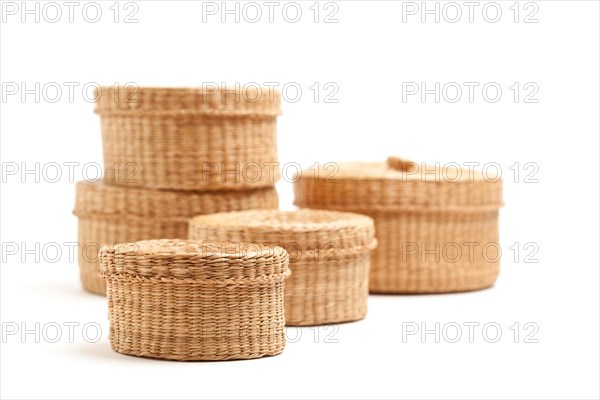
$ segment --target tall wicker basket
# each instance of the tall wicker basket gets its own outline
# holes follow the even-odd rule
[[[358,320],[364,318],[367,312],[368,280],[371,250],[375,247],[373,221],[365,216],[349,213],[313,210],[286,211],[264,210],[252,210],[239,212],[221,213],[196,217],[190,221],[189,238],[202,240],[249,241],[280,246],[286,249],[290,255],[290,267],[293,273],[286,283],[285,296],[286,324],[291,325],[317,325]]]
[[[485,288],[494,284],[499,271],[498,212],[502,204],[502,182],[499,177],[488,177],[481,172],[449,166],[428,166],[393,157],[386,163],[338,163],[339,171],[334,175],[323,169],[317,174],[311,170],[302,171],[295,184],[295,204],[301,207],[358,212],[371,216],[375,222],[378,247],[373,253],[370,278],[370,291],[374,293],[436,293],[466,291]]]
[[[86,182],[78,182],[76,188],[76,201],[74,213],[79,219],[78,239],[79,245],[78,255],[81,281],[85,290],[105,295],[105,280],[98,276],[98,251],[101,245],[159,238],[186,238],[189,218],[196,215],[217,212],[269,208],[278,208],[278,199],[276,191],[272,187],[241,191],[207,192],[166,191],[105,185],[101,182],[92,183]]]
[[[282,353],[285,345],[284,326],[284,280],[290,274],[287,253],[283,248],[241,243],[193,242],[177,240],[153,240],[102,247],[100,254],[101,274],[107,281],[111,345],[115,351],[131,355],[176,360],[214,360],[247,359]]]
[[[276,118],[280,113],[280,93],[267,88],[202,88],[101,87],[96,92],[96,111],[101,117],[105,172],[105,181],[110,184],[158,189],[187,190],[236,190],[274,185],[280,177],[277,154],[276,133]]]

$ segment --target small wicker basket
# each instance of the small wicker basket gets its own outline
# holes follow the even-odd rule
[[[81,279],[84,289],[96,293],[105,294],[105,282],[98,274],[98,251],[101,245],[157,238],[183,238],[187,236],[189,218],[198,214],[251,209],[278,208],[278,197],[274,188],[265,188],[243,191],[215,192],[199,192],[165,191],[122,187],[106,185],[101,182],[92,183],[86,182],[78,182],[76,188],[76,204],[73,212],[79,219],[78,239],[79,245],[78,255]]]
[[[106,278],[109,309],[110,331],[109,336],[112,348],[117,352],[130,355],[175,360],[214,360],[249,359],[282,353],[285,345],[284,280],[290,274],[287,253],[283,248],[253,244],[184,241],[180,240],[152,240],[132,243],[103,246],[100,252],[101,276]]]
[[[286,249],[290,255],[290,264],[293,274],[286,283],[285,302],[286,324],[295,326],[329,324],[363,319],[367,312],[368,282],[370,252],[375,246],[373,221],[368,217],[356,214],[314,210],[285,211],[264,210],[221,213],[196,217],[190,221],[189,238],[200,240],[210,239],[237,242],[253,242],[280,246]]]
[[[433,293],[467,291],[489,287],[495,282],[499,271],[498,212],[502,204],[502,182],[499,177],[488,178],[480,172],[452,167],[418,165],[410,161],[393,157],[387,163],[338,163],[338,172],[333,176],[323,168],[317,176],[315,171],[303,170],[294,185],[296,205],[301,207],[358,212],[371,216],[375,222],[378,246],[373,253],[370,278],[370,290],[374,293]]]
[[[161,88],[136,87],[103,87],[96,90],[96,111],[101,117],[105,171],[105,181],[110,184],[160,189],[185,190],[234,190],[274,185],[280,177],[277,154],[276,135],[276,118],[280,113],[280,93],[267,88],[227,89]]]

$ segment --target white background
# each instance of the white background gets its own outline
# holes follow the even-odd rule
[[[4,94],[1,105],[1,154],[4,173],[1,196],[1,317],[4,330],[1,347],[1,397],[7,398],[380,397],[437,398],[599,398],[598,148],[599,144],[599,5],[595,1],[537,1],[532,5],[518,4],[519,22],[515,23],[513,1],[498,3],[503,15],[496,24],[484,20],[481,2],[469,23],[468,8],[459,2],[463,15],[457,23],[404,14],[411,6],[397,2],[340,1],[321,11],[315,24],[313,2],[299,2],[303,15],[297,24],[283,19],[281,2],[271,24],[262,1],[263,20],[253,23],[204,14],[202,2],[136,1],[138,23],[123,23],[124,16],[136,8],[121,9],[116,24],[111,2],[99,2],[104,14],[96,24],[83,19],[81,2],[70,24],[67,7],[60,2],[62,20],[49,24],[55,14],[48,7],[37,23],[33,14],[22,24],[20,11],[2,14],[0,71]],[[56,184],[36,175],[5,175],[12,166],[74,162],[76,178],[80,180],[84,163],[101,162],[100,122],[81,92],[82,85],[93,82],[169,86],[200,86],[206,82],[260,82],[297,83],[304,91],[298,103],[284,102],[278,128],[280,162],[308,166],[316,162],[343,160],[383,160],[392,153],[420,161],[497,163],[503,168],[505,206],[501,212],[502,268],[495,288],[467,294],[424,296],[370,296],[368,317],[362,322],[340,325],[329,341],[324,338],[332,329],[287,331],[291,341],[282,355],[253,361],[210,363],[176,363],[128,357],[110,351],[106,299],[81,290],[76,262],[69,260],[67,243],[76,242],[76,218],[71,215],[75,188],[66,168]],[[479,82],[472,104],[465,89],[459,102],[412,96],[403,103],[403,82],[449,83]],[[403,323],[427,324],[480,323],[471,344],[466,326],[458,344],[432,335],[402,338]],[[53,104],[54,93],[7,95],[6,89],[23,83],[29,88],[63,85],[63,95]],[[500,325],[503,334],[497,343],[488,343],[480,330],[486,322]],[[481,87],[493,81],[504,90],[495,104],[482,98]],[[89,344],[81,329],[88,322],[99,324],[103,330],[101,340]],[[291,183],[279,183],[282,208],[292,208]],[[41,337],[4,334],[12,327],[33,329],[40,322]],[[338,86],[337,103],[325,103],[323,87],[328,81]],[[537,84],[536,103],[524,103],[525,83]],[[536,343],[525,343],[525,322],[537,325]],[[524,262],[534,247],[523,248],[527,242],[537,246],[536,263]],[[40,260],[22,250],[38,244]],[[63,327],[58,343],[49,343],[56,335],[53,322]],[[322,91],[316,103],[310,87],[317,82]],[[518,81],[521,91],[516,103],[510,86]],[[66,323],[78,323],[71,344]],[[71,100],[64,82],[78,83]],[[7,254],[5,245],[16,242],[18,254]],[[337,23],[323,23],[325,16],[334,10]],[[536,23],[524,23],[523,18],[535,10]],[[513,324],[520,323],[520,336],[515,344]],[[536,183],[526,182],[525,175],[535,170]],[[63,251],[54,262],[53,242]],[[509,168],[519,162],[519,178]],[[488,7],[488,19],[496,17]]]

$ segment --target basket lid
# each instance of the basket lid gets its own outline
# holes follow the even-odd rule
[[[373,211],[419,211],[442,212],[467,212],[495,210],[502,206],[502,179],[498,176],[487,176],[481,171],[461,168],[457,163],[442,165],[431,165],[421,164],[398,157],[391,157],[385,162],[346,162],[321,164],[318,170],[302,170],[295,178],[294,188],[295,194],[295,205],[302,207],[372,212]]]
[[[191,191],[172,191],[108,185],[101,181],[95,182],[79,181],[76,185],[76,199],[73,213],[79,217],[91,216],[118,217],[149,217],[163,219],[181,219],[186,222],[191,217],[196,215],[235,209],[239,209],[240,204],[259,204],[267,208],[277,208],[277,196],[274,188],[262,188],[240,191],[207,191],[203,192]]]
[[[245,117],[274,117],[281,114],[280,105],[280,92],[274,88],[251,85],[229,88],[212,85],[201,88],[175,88],[141,87],[133,86],[124,86],[98,87],[95,91],[96,106],[95,112],[103,116],[114,115],[166,116],[173,115],[195,115]]]
[[[167,278],[199,281],[215,284],[265,283],[285,279],[290,273],[288,266],[289,261],[287,252],[281,247],[250,243],[233,243],[209,241],[196,241],[172,239],[158,239],[102,246],[99,253],[100,265],[99,276],[116,278],[121,277],[134,277],[162,279]]]
[[[354,213],[307,209],[302,209],[295,211],[267,210],[255,210],[221,213],[198,216],[191,220],[189,226],[189,237],[197,239],[210,238],[216,238],[220,240],[247,241],[277,245],[283,247],[289,252],[292,259],[297,258],[297,252],[313,255],[319,251],[340,256],[344,253],[364,252],[373,249],[376,245],[374,223],[370,217]]]

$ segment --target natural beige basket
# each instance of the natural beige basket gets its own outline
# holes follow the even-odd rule
[[[492,286],[499,272],[498,211],[502,204],[502,182],[498,176],[487,177],[481,172],[449,166],[421,166],[407,160],[391,157],[387,163],[338,163],[336,175],[322,168],[318,175],[312,170],[303,170],[294,185],[296,206],[358,212],[371,216],[375,222],[378,247],[373,253],[370,278],[370,291],[376,293],[432,293],[466,291]]]
[[[284,280],[290,274],[287,253],[283,248],[251,244],[185,241],[181,240],[152,240],[132,243],[103,246],[100,252],[101,275],[107,279],[111,346],[117,352],[131,355],[176,360],[213,360],[248,359],[281,353],[285,347],[284,325]]]
[[[263,187],[275,184],[280,177],[278,165],[276,138],[276,116],[280,114],[280,93],[267,88],[252,87],[232,89],[156,88],[131,86],[127,87],[101,87],[96,90],[96,111],[101,117],[106,182],[111,184],[160,189],[187,190],[232,190]]]
[[[285,300],[286,324],[296,326],[325,324],[358,320],[364,318],[367,312],[368,282],[370,252],[375,246],[373,221],[368,217],[356,214],[314,210],[285,211],[264,210],[221,213],[196,217],[190,221],[189,239],[209,239],[229,241],[248,241],[280,246],[286,249],[290,255],[290,264],[293,274],[286,283]]]
[[[81,281],[85,290],[105,295],[105,282],[98,274],[98,251],[101,245],[157,238],[186,238],[189,218],[196,215],[216,212],[252,209],[277,208],[278,200],[276,189],[270,187],[244,191],[202,192],[166,191],[112,186],[101,183],[78,182],[76,186],[76,201],[73,213],[79,217],[78,239],[79,245],[78,255]]]

